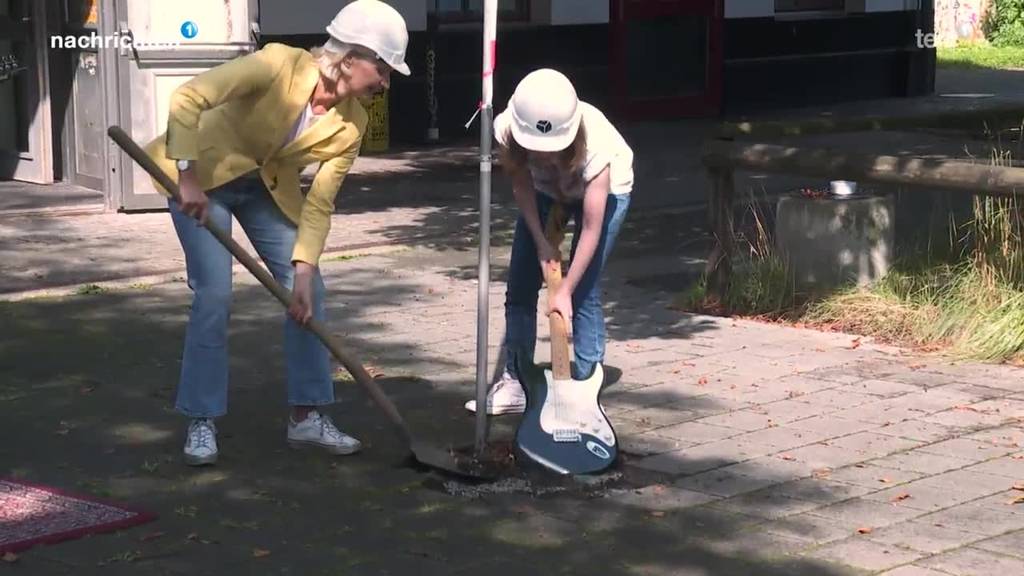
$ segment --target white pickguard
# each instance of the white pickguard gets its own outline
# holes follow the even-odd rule
[[[602,365],[597,364],[593,375],[585,381],[565,380],[555,380],[550,369],[544,371],[547,384],[547,396],[540,415],[540,426],[547,433],[552,435],[556,442],[568,442],[581,441],[580,434],[589,434],[597,437],[610,446],[614,446],[616,442],[615,436],[598,401],[598,397],[604,378]]]

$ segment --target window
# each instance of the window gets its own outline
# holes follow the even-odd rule
[[[428,4],[428,11],[436,13],[441,22],[460,22],[477,21],[482,20],[483,0],[434,0]],[[513,20],[525,21],[529,19],[529,0],[498,0],[499,19],[504,21]]]
[[[822,11],[843,11],[845,8],[845,0],[775,0],[775,13]]]

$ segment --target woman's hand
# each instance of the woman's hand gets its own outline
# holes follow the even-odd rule
[[[572,305],[571,293],[567,287],[560,286],[553,297],[549,298],[549,313],[557,313],[561,315],[565,323],[566,333],[571,336],[572,332],[572,316],[573,312]]]
[[[538,259],[542,269],[556,265],[561,266],[561,259],[559,254],[555,248],[545,239],[540,240],[542,241],[536,243]]]
[[[298,261],[294,263],[295,269],[292,293],[292,302],[288,311],[289,316],[301,325],[306,326],[313,317],[313,296],[312,281],[315,274],[316,267],[306,262]]]
[[[189,216],[194,218],[205,225],[207,220],[208,208],[208,198],[206,194],[202,189],[200,185],[194,168],[183,172],[179,172],[179,187],[181,200],[180,207],[181,212]]]

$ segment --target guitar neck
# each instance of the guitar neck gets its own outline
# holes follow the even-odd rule
[[[547,289],[549,306],[562,281],[560,247],[564,234],[561,206],[557,203],[552,206],[544,234],[559,257],[557,265],[543,267],[543,274]],[[567,380],[571,378],[570,361],[566,320],[558,313],[551,313],[549,316],[552,368],[553,377],[557,380]]]

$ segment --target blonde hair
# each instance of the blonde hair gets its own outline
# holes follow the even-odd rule
[[[518,174],[526,169],[530,151],[520,145],[515,139],[509,127],[503,136],[506,146],[499,146],[499,154],[503,167],[512,174]],[[568,172],[573,172],[582,168],[586,160],[586,132],[582,121],[573,142],[566,148],[558,152],[558,163],[559,169]]]
[[[322,46],[311,49],[310,51],[319,69],[321,75],[330,80],[336,82],[342,77],[341,66],[343,61],[347,56],[352,55],[367,58],[374,58],[375,54],[368,48],[356,44],[352,44],[329,38]]]

